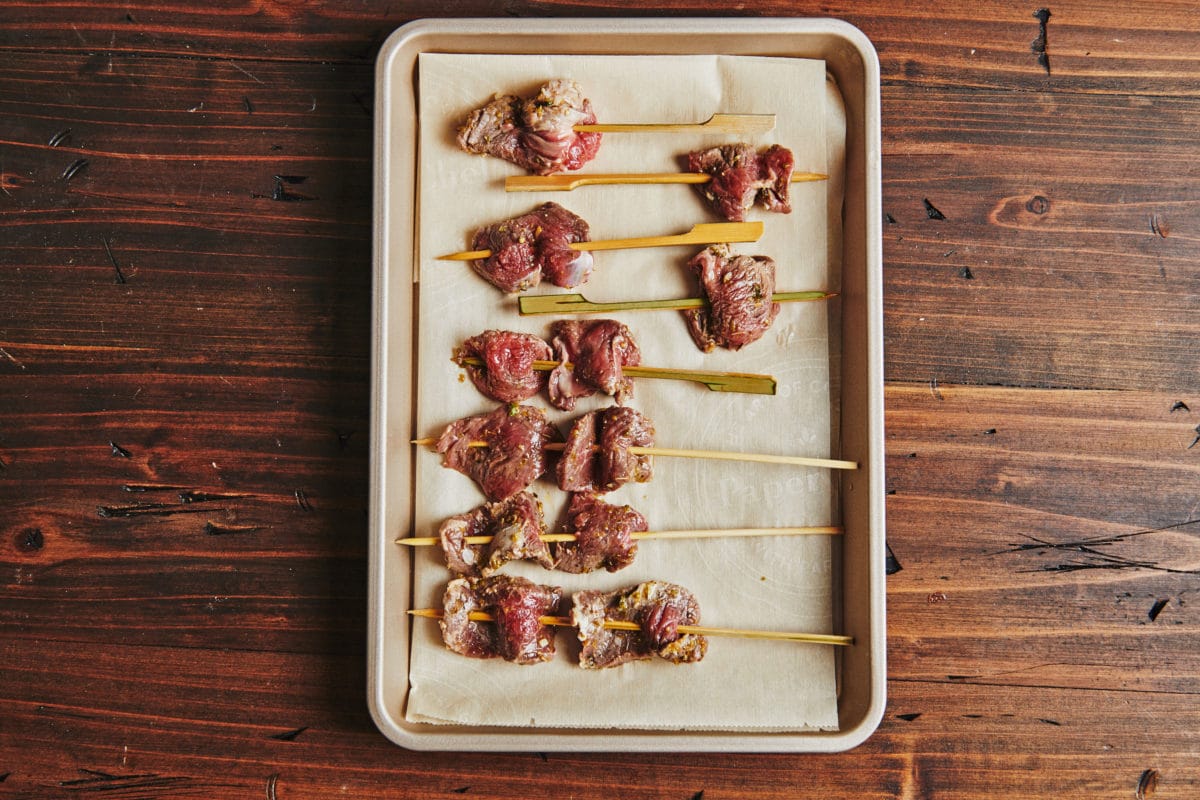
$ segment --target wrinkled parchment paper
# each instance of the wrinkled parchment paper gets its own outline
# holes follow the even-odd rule
[[[417,432],[432,437],[457,418],[493,409],[449,359],[454,345],[490,327],[547,335],[552,316],[519,317],[514,299],[481,280],[466,263],[434,261],[436,255],[468,249],[473,230],[554,200],[589,221],[592,239],[679,233],[702,221],[720,221],[688,186],[597,186],[556,193],[505,193],[502,179],[522,171],[505,161],[462,153],[453,140],[467,113],[501,91],[527,95],[551,77],[570,77],[580,82],[602,122],[702,121],[715,112],[777,114],[776,130],[749,140],[759,146],[779,142],[796,153],[796,170],[831,173],[828,183],[793,184],[790,216],[754,210],[749,218],[765,220],[765,234],[757,243],[734,245],[735,252],[770,255],[778,262],[777,290],[837,289],[836,249],[844,122],[822,62],[790,58],[515,56],[421,54],[419,65],[420,142]],[[581,671],[573,629],[559,629],[557,658],[533,667],[463,658],[444,649],[436,622],[413,633],[407,712],[409,721],[478,725],[697,730],[837,728],[835,657],[830,646],[712,637],[707,658],[697,665],[673,665],[657,659],[603,671]],[[764,339],[737,352],[700,353],[677,311],[616,313],[634,332],[646,365],[773,374],[778,380],[777,396],[714,393],[695,383],[637,379],[632,405],[654,421],[660,446],[828,457],[837,421],[830,412],[837,389],[829,321],[831,303],[787,303]],[[832,543],[824,536],[641,542],[637,561],[624,571],[576,576],[513,563],[506,571],[571,590],[612,590],[652,578],[678,582],[696,593],[705,625],[832,633]],[[652,482],[623,487],[605,499],[638,508],[654,530],[831,524],[836,521],[836,482],[822,469],[658,457]],[[591,300],[685,297],[698,291],[684,265],[700,247],[597,252],[595,272],[581,290]],[[685,152],[730,141],[729,136],[694,134],[609,134],[585,172],[680,171]],[[439,522],[485,501],[477,486],[428,452],[417,458],[414,536],[435,535]],[[414,559],[414,607],[438,607],[448,574],[437,548],[421,548]],[[543,501],[551,530],[558,529],[568,500],[549,477],[531,487]],[[611,403],[610,397],[581,402],[574,414],[555,411],[543,396],[526,401],[543,407],[564,432],[577,414]],[[536,293],[564,291],[544,283]]]

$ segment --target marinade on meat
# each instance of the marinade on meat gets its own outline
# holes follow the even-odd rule
[[[562,439],[540,409],[531,406],[510,404],[490,412],[461,419],[449,425],[437,441],[435,448],[443,457],[443,466],[456,470],[475,480],[490,501],[503,501],[524,490],[547,470],[545,445]],[[473,446],[472,442],[484,442],[486,446]]]
[[[571,616],[581,643],[580,666],[585,669],[602,669],[656,656],[675,663],[690,663],[702,660],[707,650],[707,638],[696,634],[679,634],[678,625],[697,625],[700,620],[699,606],[693,595],[684,587],[664,581],[648,581],[630,588],[613,592],[585,591],[574,594]],[[613,630],[603,627],[606,621],[634,622],[641,628],[636,631]]]
[[[478,390],[486,396],[499,402],[519,402],[537,394],[547,384],[547,373],[533,369],[533,361],[552,359],[553,352],[546,342],[534,335],[498,330],[488,330],[470,338],[454,351],[454,359],[465,371]],[[482,366],[466,363],[469,358],[480,359]]]
[[[688,171],[708,174],[712,177],[708,182],[696,185],[699,192],[721,216],[733,221],[742,221],[749,210],[758,203],[771,212],[790,213],[789,191],[794,162],[791,151],[778,145],[773,145],[758,153],[750,144],[739,143],[690,152],[688,156]]]
[[[554,632],[539,619],[555,613],[562,599],[561,588],[536,584],[524,578],[497,575],[485,578],[456,578],[447,585],[443,598],[443,614],[439,623],[445,645],[452,651],[468,657],[485,659],[498,657],[520,664],[536,664],[550,660],[555,654]],[[491,614],[494,622],[470,621],[469,614],[477,611]]]
[[[548,546],[541,537],[545,532],[541,502],[529,492],[521,492],[506,500],[485,504],[471,511],[445,520],[439,528],[438,535],[449,569],[457,575],[489,577],[510,561],[526,559],[533,561],[548,569],[553,568],[554,562]],[[486,544],[470,544],[465,539],[473,536],[491,536],[491,541]]]
[[[534,97],[525,99],[512,95],[498,95],[486,105],[471,112],[457,133],[457,143],[467,152],[498,157],[518,165],[527,170],[543,175],[578,169],[595,157],[601,142],[601,133],[574,131],[574,126],[595,124],[597,120],[591,104],[576,82],[565,79],[554,79],[543,85]]]
[[[775,282],[775,262],[766,256],[732,255],[727,244],[709,246],[687,264],[699,278],[702,295],[707,299],[709,306],[683,311],[690,335],[698,347],[706,353],[719,346],[735,351],[761,338],[779,313],[780,305],[773,301]]]
[[[632,393],[632,380],[624,376],[623,367],[640,365],[641,354],[629,328],[613,319],[585,321],[559,320],[551,326],[551,342],[560,365],[549,376],[549,394],[551,402],[555,407],[565,410],[573,410],[577,399],[598,391],[615,396],[618,403],[624,403]]]
[[[492,253],[486,258],[473,261],[471,266],[483,278],[505,292],[518,293],[536,287],[543,278],[558,286],[570,289],[587,281],[595,261],[589,251],[571,249],[570,244],[588,241],[589,229],[586,221],[556,203],[546,202],[529,213],[481,228],[472,239],[471,250],[487,250]]]
[[[575,533],[575,542],[555,542],[552,547],[555,568],[565,572],[580,574],[602,569],[613,572],[632,564],[637,552],[637,545],[630,534],[649,530],[644,516],[628,505],[619,506],[607,503],[589,492],[573,493],[568,510],[567,532]]]
[[[583,414],[573,426],[556,469],[558,486],[565,491],[602,493],[612,491],[629,482],[648,482],[652,476],[652,463],[650,455],[630,453],[630,447],[654,447],[654,428],[648,419],[632,408],[615,406]]]

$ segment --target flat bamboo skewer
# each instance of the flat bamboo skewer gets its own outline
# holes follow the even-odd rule
[[[848,646],[854,643],[853,637],[841,635],[775,631],[752,630],[692,625],[680,625],[676,628],[680,634],[690,634],[706,636],[725,636],[746,638],[778,640],[841,646]],[[563,616],[540,616],[539,624],[557,627],[575,627],[571,619]],[[642,628],[637,623],[613,620],[605,620],[603,627],[612,630],[638,631]],[[407,614],[418,617],[433,619],[440,619],[444,613],[437,609],[410,609]],[[487,612],[469,612],[468,618],[473,621],[491,622],[495,619]]]
[[[640,455],[693,458],[738,461],[849,470],[859,469],[858,463],[853,461],[795,456],[791,456],[696,449],[685,449],[632,446],[626,449],[631,454]],[[430,446],[436,444],[437,439],[430,437],[410,441],[415,445]],[[552,442],[544,445],[545,450],[560,451],[565,448],[565,443]],[[469,443],[469,447],[489,447],[489,442],[476,440]]]
[[[578,242],[567,245],[577,251],[594,251],[683,245],[744,242],[756,242],[763,233],[763,221],[747,222],[697,223],[688,232],[681,234]],[[438,256],[435,260],[466,261],[485,259],[492,255],[492,250],[473,250]]]
[[[671,530],[631,532],[629,537],[634,540],[712,538],[732,538],[783,535],[837,535],[845,532],[841,526],[810,526],[805,527],[748,528],[720,529]],[[439,545],[441,540],[437,537],[410,537],[395,539],[394,543],[414,547]],[[578,535],[570,533],[547,533],[539,537],[542,542],[575,542]],[[475,545],[491,543],[494,537],[486,535],[464,537],[465,543]]]
[[[618,311],[639,310],[677,310],[706,307],[709,301],[699,297],[670,299],[605,302],[591,302],[580,293],[556,293],[558,294],[523,295],[518,298],[519,315],[609,313]],[[775,292],[772,297],[773,302],[808,302],[830,299],[837,296],[836,292],[813,291]]]
[[[636,366],[622,366],[623,374],[630,377],[660,379],[686,380],[702,384],[712,391],[774,395],[776,391],[776,380],[773,376],[745,373],[704,371]],[[532,369],[540,371],[549,371],[559,366],[559,362],[539,359],[532,362]],[[483,360],[475,357],[464,357],[452,360],[459,364],[480,367],[484,366]],[[573,368],[571,364],[566,362],[567,369]]]
[[[698,123],[606,123],[584,124],[572,126],[575,132],[626,133],[695,132],[729,134],[755,134],[768,133],[774,129],[776,122],[776,114],[724,114],[718,113],[711,116],[708,120]]]
[[[706,173],[679,172],[675,173],[616,173],[570,174],[511,176],[505,179],[505,192],[570,191],[582,186],[593,185],[703,184],[711,181],[712,176]],[[791,177],[792,183],[824,181],[828,179],[828,174],[807,172],[794,172]]]

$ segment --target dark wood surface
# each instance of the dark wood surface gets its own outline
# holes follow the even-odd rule
[[[1193,2],[1052,3],[1040,61],[1038,4],[783,1],[638,3],[637,14],[838,16],[859,26],[877,45],[882,66],[889,546],[900,569],[888,578],[889,702],[880,730],[857,750],[837,755],[423,754],[394,747],[373,728],[365,703],[365,659],[373,56],[395,27],[419,16],[627,15],[616,2],[265,2],[145,3],[0,3],[0,797],[214,797],[783,798],[1195,798],[1200,792],[1200,344],[1200,16]]]

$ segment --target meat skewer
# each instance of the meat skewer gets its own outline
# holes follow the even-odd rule
[[[512,176],[505,179],[505,192],[571,191],[580,187],[594,185],[642,185],[665,184],[704,184],[712,181],[712,176],[702,172],[677,172],[673,173],[607,173]],[[792,172],[790,183],[828,181],[828,174],[808,172]]]
[[[557,293],[540,295],[524,295],[518,298],[519,314],[525,316],[556,314],[582,314],[609,313],[634,310],[681,310],[702,308],[709,305],[709,301],[702,297],[603,302],[592,302],[579,293]],[[807,302],[831,299],[839,295],[835,292],[813,291],[776,292],[771,299],[775,302]]]
[[[640,365],[640,353],[628,328],[615,320],[577,321],[560,320],[551,325],[551,341],[555,346],[534,335],[502,330],[487,330],[466,340],[452,352],[452,361],[465,369],[472,382],[482,394],[499,402],[521,402],[549,388],[552,405],[565,410],[573,408],[575,398],[599,391],[621,398],[633,391],[628,378],[646,378],[684,380],[700,383],[712,391],[774,395],[776,380],[768,375],[648,367]],[[558,360],[550,359],[557,349]]]

